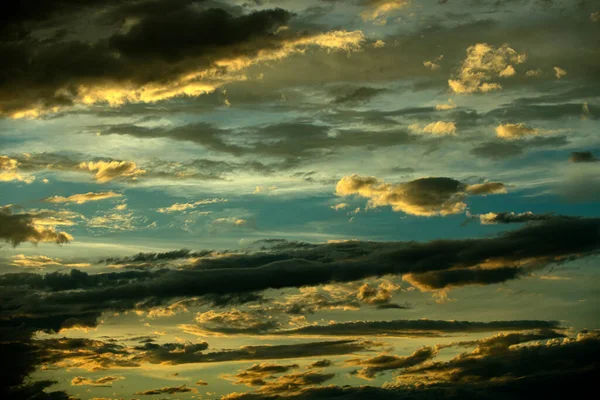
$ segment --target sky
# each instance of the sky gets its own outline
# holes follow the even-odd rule
[[[0,15],[0,353],[5,366],[0,373],[0,399],[186,399],[254,400],[479,399],[573,398],[577,392],[591,390],[600,370],[600,273],[597,268],[600,236],[600,4],[588,0],[26,0]]]

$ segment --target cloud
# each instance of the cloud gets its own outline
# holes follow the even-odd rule
[[[245,346],[235,349],[201,353],[208,346],[206,343],[197,345],[169,344],[160,345],[148,343],[136,349],[143,352],[137,359],[155,364],[163,363],[173,365],[191,363],[211,363],[235,361],[250,361],[299,358],[350,354],[355,352],[367,351],[379,346],[375,343],[368,341],[343,340],[316,342],[281,345],[261,345]]]
[[[521,265],[513,266],[498,266],[491,268],[478,267],[466,268],[457,268],[449,270],[437,271],[432,271],[421,273],[416,273],[404,275],[403,279],[415,287],[422,291],[431,291],[469,285],[489,285],[499,283],[518,278],[523,275],[527,274],[528,270]]]
[[[154,389],[136,392],[133,394],[138,395],[152,395],[167,394],[188,393],[192,392],[193,393],[197,393],[197,389],[188,387],[185,385],[175,387],[165,387],[157,389]]]
[[[543,147],[558,147],[567,145],[568,142],[565,136],[542,137],[534,136],[527,140],[511,140],[499,139],[481,143],[470,151],[473,155],[484,158],[497,159],[503,159],[522,155],[528,150]]]
[[[43,225],[36,225],[35,220],[35,216],[31,214],[13,214],[8,208],[0,208],[0,240],[4,240],[14,246],[16,246],[24,242],[31,242],[35,243],[42,242],[53,242],[59,244],[64,244],[73,240],[73,236],[65,232],[58,232],[52,227],[47,227]]]
[[[188,1],[179,1],[168,8],[155,5],[139,12],[127,7],[96,14],[98,18],[109,18],[113,14],[109,24],[116,28],[110,36],[84,41],[77,37],[47,42],[15,41],[0,47],[0,53],[10,57],[11,63],[5,67],[14,72],[12,81],[0,85],[0,113],[17,118],[36,117],[48,112],[56,112],[75,105],[87,106],[99,103],[117,106],[127,103],[154,102],[180,96],[198,96],[212,92],[227,83],[246,80],[245,70],[254,65],[281,60],[295,54],[301,54],[309,48],[318,48],[328,51],[347,51],[358,50],[365,39],[361,31],[294,32],[290,29],[281,29],[288,24],[292,14],[282,9],[269,9],[234,15],[220,8],[191,7]],[[29,61],[48,73],[52,80],[40,75]],[[55,64],[56,59],[69,60],[61,65]],[[101,25],[107,21],[94,21]],[[77,54],[77,59],[68,56]]]
[[[480,92],[484,93],[490,91],[502,89],[501,84],[492,81],[498,78],[504,78],[512,76],[516,74],[513,65],[524,63],[527,57],[524,53],[520,54],[509,46],[508,44],[504,44],[496,49],[486,43],[479,43],[467,48],[467,56],[463,62],[455,78],[448,80],[449,87],[455,94],[464,94]]]
[[[519,213],[517,214],[513,212],[501,212],[497,213],[493,212],[471,216],[479,219],[482,225],[500,224],[519,223],[523,223],[539,221],[546,221],[556,219],[562,220],[577,217],[572,217],[557,215],[551,213],[541,214],[535,214],[529,211],[527,212]]]
[[[220,312],[212,310],[202,313],[198,313],[194,320],[209,334],[212,332],[223,334],[231,333],[240,334],[254,334],[271,330],[278,328],[281,323],[266,311],[256,310],[252,312],[242,311],[234,309],[224,312]]]
[[[391,206],[394,211],[401,211],[411,215],[428,216],[457,214],[464,211],[466,207],[464,200],[467,195],[480,195],[505,193],[506,189],[502,183],[490,182],[472,185],[467,185],[451,178],[440,177],[422,178],[412,181],[396,184],[388,184],[374,177],[363,177],[356,174],[342,178],[336,185],[336,195],[341,196],[357,195],[369,199],[368,207]]]
[[[597,358],[600,353],[599,331],[583,331],[573,338],[565,338],[552,331],[535,333],[502,334],[470,342],[457,342],[449,345],[459,347],[477,347],[473,351],[459,354],[448,361],[428,362],[404,369],[396,377],[396,382],[387,384],[382,387],[364,386],[330,386],[308,389],[296,394],[277,398],[289,400],[341,398],[354,400],[408,398],[416,400],[426,400],[438,398],[457,399],[498,399],[502,400],[531,398],[532,394],[541,398],[562,398],[571,394],[574,387],[589,388],[598,372]],[[262,396],[238,394],[228,399],[245,400],[273,400],[273,396],[266,394]],[[438,345],[438,348],[444,348],[448,345]]]
[[[537,77],[541,76],[542,72],[542,70],[541,69],[538,69],[534,70],[530,70],[526,71],[526,76],[529,77]]]
[[[377,305],[388,304],[392,298],[393,294],[400,289],[400,285],[396,285],[389,281],[385,281],[380,283],[377,287],[373,287],[367,283],[361,285],[359,289],[357,294],[357,298],[361,301],[368,304]]]
[[[407,368],[421,364],[433,358],[437,353],[437,349],[430,347],[422,347],[410,355],[403,357],[387,354],[382,354],[369,358],[365,358],[351,359],[346,361],[346,364],[365,367],[355,373],[356,375],[365,379],[373,379],[376,375],[387,371]]]
[[[293,369],[299,369],[299,364],[284,364],[262,363],[260,364],[255,364],[248,368],[237,373],[233,376],[235,384],[243,384],[250,387],[257,386],[267,386],[267,380],[275,378],[275,374],[286,373]],[[228,375],[223,377],[229,377]]]
[[[503,321],[481,322],[432,320],[422,319],[420,320],[365,321],[334,323],[326,325],[310,325],[294,329],[270,332],[270,334],[297,336],[328,337],[326,336],[358,337],[374,335],[380,335],[396,337],[407,337],[414,336],[418,337],[439,336],[451,334],[502,331],[513,331],[537,329],[552,329],[560,327],[557,321]]]
[[[527,126],[523,123],[519,123],[513,124],[508,123],[500,125],[496,128],[497,137],[509,140],[520,139],[524,137],[537,135],[541,132],[537,129],[531,128]]]
[[[10,158],[6,156],[0,156],[0,182],[21,181],[27,183],[31,183],[36,178],[32,177],[28,177],[24,176],[18,172],[18,161]]]
[[[573,163],[583,163],[596,162],[600,160],[592,153],[593,152],[588,151],[583,151],[585,152],[572,152],[569,161]]]
[[[329,367],[334,365],[334,364],[331,360],[323,359],[325,360],[320,360],[308,365],[307,368],[309,369],[324,368]]]
[[[468,185],[466,189],[466,193],[473,195],[482,195],[499,194],[503,194],[507,193],[506,187],[503,183],[499,182],[483,182],[485,183],[478,184]]]
[[[489,379],[498,382],[500,387],[521,384],[528,387],[534,382],[541,378],[547,386],[554,376],[562,378],[578,371],[595,370],[597,366],[594,357],[599,353],[599,336],[597,331],[579,333],[576,339],[552,340],[544,344],[537,344],[522,346],[512,346],[523,341],[543,339],[545,335],[511,338],[501,336],[485,340],[472,352],[459,355],[449,361],[420,366],[400,374],[397,379],[398,384],[417,378],[433,383],[443,381],[462,383],[467,381],[471,384],[489,382],[492,390],[495,386]]]
[[[409,126],[409,130],[415,133],[427,133],[440,136],[447,135],[456,135],[456,126],[454,122],[435,121],[429,124],[422,128],[419,124],[414,124]]]
[[[555,77],[558,79],[560,79],[565,76],[567,75],[567,71],[559,67],[553,67],[555,73]]]
[[[94,201],[98,201],[113,198],[121,197],[124,195],[111,191],[106,192],[90,192],[82,194],[77,194],[71,195],[67,197],[59,196],[54,196],[44,199],[44,201],[52,203],[70,203],[83,204],[87,202]]]
[[[293,373],[280,376],[275,376],[275,374],[284,372],[293,368],[298,368],[298,365],[281,365],[268,364],[264,365],[256,365],[235,375],[235,384],[243,384],[253,387],[258,387],[255,393],[243,394],[233,393],[223,397],[229,399],[246,398],[246,396],[259,395],[276,395],[300,393],[307,388],[314,387],[334,378],[336,374],[318,372],[309,370],[305,372]]]
[[[368,87],[359,87],[346,94],[341,94],[335,97],[332,101],[333,104],[337,104],[341,105],[359,103],[367,102],[379,94],[386,91],[384,89]]]
[[[167,213],[180,212],[195,208],[199,205],[205,205],[218,203],[223,202],[227,202],[227,200],[222,198],[213,198],[200,200],[194,202],[186,203],[175,203],[170,206],[156,209],[158,213]]]
[[[450,110],[455,109],[457,106],[455,102],[451,99],[450,98],[446,104],[437,104],[435,107],[435,109],[439,111]]]
[[[146,173],[147,171],[138,168],[135,162],[129,161],[101,161],[95,162],[91,161],[89,162],[82,162],[79,166],[80,169],[95,172],[94,179],[100,183],[105,183],[118,178],[129,178],[135,180],[138,176]]]
[[[96,380],[79,376],[75,377],[71,380],[71,386],[92,386],[107,387],[111,387],[113,383],[119,380],[126,379],[122,376],[107,376],[95,379]]]
[[[110,310],[139,309],[139,303],[152,300],[152,307],[175,298],[202,296],[234,296],[266,290],[349,282],[388,275],[424,274],[430,272],[473,269],[462,284],[458,275],[452,275],[452,286],[474,284],[473,275],[486,268],[497,277],[508,268],[515,268],[515,273],[502,279],[516,279],[524,272],[561,262],[571,261],[594,254],[600,247],[600,220],[592,218],[570,219],[555,219],[527,225],[494,237],[432,241],[428,242],[351,242],[320,244],[285,242],[269,251],[231,254],[226,257],[204,258],[197,265],[182,269],[171,269],[139,272],[146,274],[120,279],[135,271],[126,271],[107,276],[91,275],[75,270],[73,284],[80,281],[87,282],[84,291],[63,290],[46,292],[43,286],[25,297],[21,291],[12,292],[6,301],[21,312],[6,317],[8,322],[15,323],[20,319],[34,325],[41,324],[40,329],[47,329],[46,308],[52,306],[54,315],[51,326],[61,326],[59,315],[97,314]],[[31,279],[8,274],[5,278],[8,285],[14,285],[25,289]]]
[[[404,7],[408,4],[408,0],[365,0],[364,5],[368,8],[360,14],[362,19],[366,21],[371,21],[376,24],[381,25],[385,25],[389,14]]]
[[[24,268],[35,268],[42,269],[49,266],[62,266],[72,268],[82,268],[92,266],[88,263],[63,263],[61,259],[48,257],[43,255],[35,256],[27,256],[23,254],[19,254],[11,257],[11,265]]]

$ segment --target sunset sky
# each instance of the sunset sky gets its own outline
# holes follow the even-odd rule
[[[600,3],[587,0],[23,0],[0,15],[0,399],[182,399],[263,400],[472,399],[489,400],[572,398],[577,391],[591,389],[600,371],[600,37]]]

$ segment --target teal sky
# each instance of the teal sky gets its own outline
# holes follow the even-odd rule
[[[188,399],[265,400],[409,398],[524,399],[572,395],[568,388],[589,386],[600,368],[600,275],[597,267],[600,244],[600,6],[592,0],[96,0],[85,2],[28,0],[0,19],[0,266],[0,348],[14,368],[1,376],[1,399]]]

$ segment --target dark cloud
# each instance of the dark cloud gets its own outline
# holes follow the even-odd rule
[[[185,74],[214,68],[203,82],[206,88],[201,93],[209,92],[226,80],[227,67],[218,67],[215,60],[234,59],[239,56],[255,57],[261,50],[280,49],[286,40],[295,35],[275,30],[287,23],[291,14],[281,9],[262,10],[243,15],[235,15],[223,8],[204,8],[193,5],[191,1],[177,1],[169,2],[147,1],[104,12],[103,17],[112,20],[112,31],[103,25],[102,17],[91,21],[99,32],[110,32],[90,40],[82,40],[75,34],[62,39],[45,41],[28,34],[29,27],[22,28],[18,21],[1,36],[4,40],[0,42],[0,56],[7,61],[0,75],[0,113],[6,115],[37,115],[41,112],[80,103],[85,96],[93,102],[108,100],[102,92],[107,88],[119,88],[124,96],[118,102],[138,96],[133,92],[148,84],[154,85],[154,100],[175,96],[169,90],[182,90],[162,86],[175,82]],[[59,6],[46,7],[47,13],[36,13],[41,16],[52,14],[60,15],[61,10],[76,11],[69,5],[76,4],[82,9],[81,2],[61,1]],[[124,28],[123,23],[128,20],[138,22]]]
[[[69,243],[74,238],[67,233],[57,231],[51,227],[44,227],[35,225],[34,215],[30,214],[13,214],[7,207],[0,208],[0,239],[11,244],[12,246],[16,246],[24,242],[31,242],[35,243],[42,242],[53,242],[59,244]]]
[[[535,214],[531,212],[516,213],[512,212],[491,212],[486,214],[468,215],[472,218],[479,219],[481,223],[485,225],[490,224],[499,224],[522,223],[555,220],[563,220],[577,219],[578,217],[559,215],[553,213]]]
[[[415,320],[395,320],[393,321],[362,321],[339,323],[334,323],[326,325],[311,325],[289,330],[270,332],[276,334],[306,336],[362,336],[375,335],[398,336],[438,336],[450,334],[498,331],[525,330],[560,327],[557,321],[503,321],[481,322],[459,321]]]
[[[530,272],[523,268],[510,267],[480,268],[475,268],[458,268],[441,271],[432,271],[423,273],[411,274],[405,275],[404,279],[419,289],[424,291],[442,289],[450,287],[469,285],[488,285],[503,282],[517,278]]]
[[[495,342],[494,350],[481,352],[481,347],[470,353],[460,354],[449,361],[421,364],[406,369],[396,378],[397,383],[388,384],[384,387],[361,386],[357,387],[330,386],[318,388],[309,388],[300,392],[285,396],[268,393],[253,393],[230,395],[226,399],[245,400],[322,400],[334,398],[347,400],[392,399],[432,400],[441,398],[456,400],[524,400],[534,398],[562,398],[572,396],[573,389],[589,391],[594,389],[594,378],[600,370],[598,359],[600,352],[600,339],[597,331],[582,331],[576,338],[522,346],[510,346],[524,342],[552,338],[552,335],[536,334],[508,340],[501,338],[485,339],[481,341]]]
[[[387,354],[382,354],[371,358],[353,359],[346,361],[347,364],[364,367],[362,369],[357,371],[356,375],[363,378],[370,379],[374,378],[376,375],[387,371],[407,368],[412,367],[425,362],[433,358],[437,353],[437,349],[430,347],[422,347],[410,355],[403,357]]]
[[[345,148],[374,148],[408,144],[418,144],[424,140],[416,137],[403,130],[398,129],[379,131],[342,129],[337,131],[335,136],[330,134],[332,126],[303,121],[298,121],[233,130],[221,129],[204,122],[172,127],[146,127],[129,124],[94,126],[87,129],[91,132],[99,131],[104,135],[126,135],[141,138],[167,138],[171,140],[188,141],[198,144],[212,151],[229,154],[239,157],[257,154],[286,160],[286,162],[273,164],[270,169],[290,168],[306,162],[312,158],[336,153]],[[271,165],[255,162],[253,170],[268,170]],[[239,165],[234,162],[231,166]],[[251,163],[246,167],[253,167]]]
[[[369,206],[375,207],[382,206],[391,206],[394,211],[401,211],[407,214],[421,216],[449,215],[462,213],[466,207],[465,198],[469,195],[479,195],[502,194],[507,192],[505,184],[498,182],[487,182],[469,185],[449,177],[433,177],[421,178],[406,182],[391,184],[385,182],[373,176],[362,176],[355,174],[343,177],[336,185],[336,195],[341,196],[357,195],[369,199]]]
[[[385,91],[385,89],[374,88],[370,87],[358,87],[350,92],[343,94],[338,94],[332,101],[333,104],[343,105],[344,104],[362,103],[370,100],[379,94]]]
[[[233,376],[235,384],[243,384],[250,387],[257,386],[263,386],[267,385],[267,380],[275,378],[275,374],[285,373],[293,369],[299,369],[299,364],[289,364],[285,365],[281,364],[262,363],[260,364],[255,364],[249,368],[238,372]]]
[[[515,340],[495,341],[493,348],[479,347],[471,353],[464,354],[447,362],[439,362],[414,368],[405,372],[406,377],[400,376],[400,382],[404,379],[412,379],[416,377],[435,379],[437,375],[445,374],[445,380],[458,383],[487,383],[491,379],[503,382],[507,384],[539,379],[550,380],[553,376],[589,370],[597,370],[598,364],[596,357],[600,350],[600,344],[598,332],[581,332],[576,339],[556,344],[552,342],[537,346],[512,346]]]
[[[150,395],[169,394],[186,393],[193,392],[197,392],[197,389],[188,387],[185,385],[175,387],[163,387],[163,388],[140,391],[133,394],[138,395]]]
[[[494,140],[481,143],[472,149],[469,153],[482,158],[499,159],[503,159],[522,155],[527,151],[534,150],[538,148],[546,148],[561,147],[567,145],[569,142],[565,136],[555,136],[551,137],[536,137],[526,140],[513,141],[509,142],[502,140]]]
[[[593,153],[589,151],[585,151],[583,152],[572,152],[569,161],[573,163],[583,163],[596,162],[600,160]]]
[[[333,282],[348,282],[389,274],[420,274],[458,269],[475,268],[473,272],[467,274],[463,283],[458,278],[463,271],[451,274],[453,286],[474,283],[473,275],[482,274],[476,269],[485,264],[495,277],[510,271],[506,268],[537,268],[594,254],[600,245],[600,220],[582,218],[578,219],[555,219],[528,225],[492,238],[443,240],[422,243],[412,242],[353,242],[298,246],[293,244],[276,251],[241,254],[212,260],[206,259],[196,267],[192,266],[178,270],[159,270],[149,275],[139,275],[143,279],[118,279],[119,275],[111,276],[105,285],[92,285],[84,290],[28,293],[14,288],[5,294],[5,309],[0,316],[28,320],[32,323],[41,315],[48,319],[47,309],[53,310],[53,315],[75,315],[136,308],[136,304],[146,301],[156,305],[178,297],[215,295],[219,296],[260,291],[270,288],[275,289],[316,285]],[[6,276],[7,281],[17,285],[19,280],[32,281],[32,275]],[[507,279],[519,277],[519,270],[515,270]]]
[[[290,18],[290,13],[282,9],[257,11],[250,14],[237,17],[233,16],[223,9],[216,8],[197,11],[190,7],[180,8],[164,8],[161,14],[149,15],[124,34],[114,34],[109,41],[110,47],[133,59],[140,59],[144,61],[148,59],[157,58],[171,62],[177,61],[190,56],[203,56],[216,53],[215,49],[231,48],[236,50],[228,52],[229,57],[243,52],[256,49],[255,45],[244,48],[250,42],[257,38],[261,38],[263,42],[261,47],[269,47],[269,38],[279,26],[285,25]]]
[[[304,343],[286,345],[260,345],[246,346],[236,349],[204,353],[200,352],[205,344],[170,344],[158,345],[149,343],[135,348],[142,352],[135,360],[155,363],[177,364],[196,363],[211,363],[250,360],[266,360],[341,355],[373,349],[377,347],[377,343],[366,341],[344,340],[332,341]]]
[[[307,368],[311,369],[318,368],[324,368],[329,367],[333,365],[333,362],[330,360],[325,359],[323,360],[317,361],[307,366]]]

